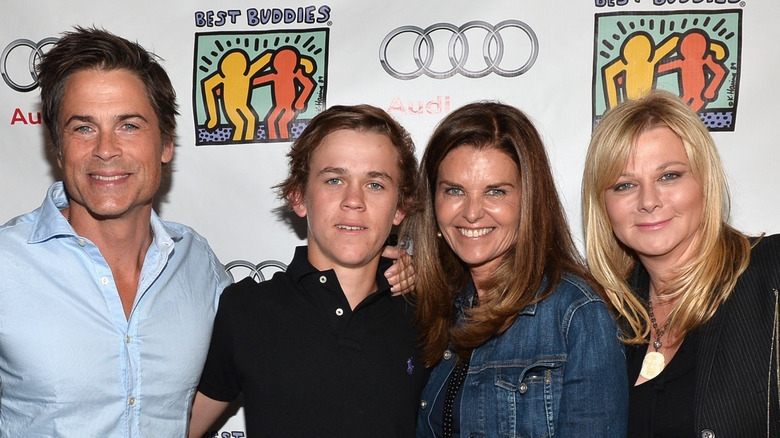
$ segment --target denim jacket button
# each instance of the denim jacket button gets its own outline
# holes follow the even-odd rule
[[[421,400],[420,405],[421,410],[425,410],[427,408],[428,404],[426,400]]]
[[[448,360],[451,359],[452,355],[452,352],[449,350],[445,350],[443,354],[443,356],[444,360]]]
[[[519,384],[518,390],[520,394],[524,394],[526,393],[528,389],[528,385],[524,382],[523,382]]]
[[[716,436],[714,432],[712,430],[708,429],[703,429],[701,432],[700,437],[703,438],[715,438]]]

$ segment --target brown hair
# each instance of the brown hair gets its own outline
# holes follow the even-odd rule
[[[555,185],[544,146],[536,129],[523,112],[511,106],[492,102],[481,102],[467,105],[453,112],[438,125],[429,142],[421,162],[419,198],[422,203],[421,212],[407,220],[404,232],[413,235],[415,265],[418,275],[416,285],[418,305],[416,319],[421,328],[424,345],[423,359],[428,366],[437,363],[450,342],[461,358],[467,359],[475,348],[509,328],[521,309],[544,298],[553,292],[565,271],[592,281],[573,243]],[[439,166],[448,153],[462,145],[481,149],[494,148],[507,154],[516,164],[520,177],[521,211],[516,244],[505,254],[480,300],[480,306],[469,311],[464,324],[456,326],[455,300],[470,280],[470,272],[442,238],[437,238],[437,223],[434,209],[435,193]]]
[[[303,193],[310,171],[310,161],[313,153],[327,135],[338,130],[349,130],[382,134],[386,136],[396,148],[398,155],[398,167],[400,176],[399,187],[399,209],[407,214],[413,213],[417,207],[414,195],[417,184],[417,162],[414,143],[406,130],[383,110],[369,105],[358,105],[354,106],[334,106],[324,111],[313,118],[301,134],[294,142],[288,154],[289,173],[285,181],[275,186],[280,199],[285,199],[291,207],[294,193]]]
[[[147,97],[157,116],[163,144],[173,141],[175,135],[177,108],[175,91],[168,76],[155,55],[147,51],[139,45],[101,29],[76,27],[74,31],[64,33],[50,51],[44,55],[38,66],[38,82],[41,90],[42,116],[47,127],[57,155],[61,157],[61,141],[58,123],[59,112],[65,92],[66,81],[72,74],[89,69],[102,70],[114,70],[125,69],[137,76],[144,83]]]

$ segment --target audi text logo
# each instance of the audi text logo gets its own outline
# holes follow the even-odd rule
[[[413,79],[424,74],[432,78],[443,79],[458,74],[472,78],[480,78],[492,73],[506,77],[520,76],[531,68],[537,59],[539,47],[538,39],[530,26],[519,20],[505,20],[494,26],[484,21],[471,21],[459,27],[446,23],[436,23],[424,29],[416,26],[402,26],[390,32],[382,41],[379,54],[381,64],[387,73],[396,78],[404,80]],[[443,51],[444,47],[435,46],[433,34],[439,32],[450,33],[446,48],[448,62],[435,62],[435,53]],[[404,45],[397,37],[406,34],[416,37],[410,47]],[[481,47],[481,61],[469,58]],[[402,45],[401,50],[393,50],[391,46]],[[409,62],[408,55],[411,55],[414,65]],[[513,49],[511,56],[507,53],[509,48]],[[484,31],[484,37],[479,37],[480,31]],[[528,52],[521,52],[524,48]]]
[[[52,37],[47,37],[37,43],[27,39],[18,39],[12,42],[5,48],[0,56],[0,74],[7,85],[15,91],[24,92],[34,90],[38,84],[38,79],[36,71],[36,65],[40,60],[44,53],[43,48],[56,43],[59,39]],[[27,58],[27,69],[29,72],[29,78],[12,78],[7,66],[11,53],[24,47],[29,48],[30,52]],[[18,70],[13,72],[18,75]]]

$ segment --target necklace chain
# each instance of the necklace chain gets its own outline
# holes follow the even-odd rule
[[[656,352],[662,347],[661,337],[665,334],[670,322],[670,317],[663,326],[659,329],[657,321],[654,314],[652,302],[649,298],[648,300],[648,313],[650,317],[653,328],[656,334],[656,339],[653,343],[653,348],[654,346]]]

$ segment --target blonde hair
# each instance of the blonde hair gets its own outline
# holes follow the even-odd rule
[[[749,261],[750,243],[747,237],[727,224],[730,206],[726,178],[717,149],[708,131],[697,114],[678,97],[668,92],[656,90],[637,100],[623,102],[607,112],[594,131],[587,154],[582,186],[583,193],[583,215],[586,243],[586,258],[592,274],[604,288],[607,296],[624,321],[623,328],[627,343],[637,344],[644,343],[649,331],[649,318],[643,300],[636,296],[626,282],[638,260],[634,251],[617,240],[606,210],[605,192],[621,175],[640,136],[649,130],[660,126],[667,127],[681,139],[690,162],[692,172],[701,187],[704,208],[700,227],[701,231],[696,250],[690,263],[680,267],[663,291],[669,298],[680,297],[671,314],[670,326],[679,339],[709,320],[730,294],[738,278],[746,268]]]

